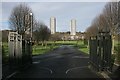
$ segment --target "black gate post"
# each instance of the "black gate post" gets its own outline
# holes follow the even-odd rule
[[[99,71],[103,70],[102,69],[102,48],[103,50],[102,45],[102,33],[100,31],[97,36],[98,38],[97,37],[98,44],[97,53],[98,57],[98,61]]]
[[[92,66],[93,66],[95,70],[96,70],[100,69],[98,67],[98,62],[97,58],[98,60],[97,55],[97,47],[98,41],[97,40],[97,36],[93,36],[91,37],[90,38],[89,42],[90,50],[89,48],[90,56],[90,62]]]
[[[32,54],[31,49],[32,51],[32,46],[30,40],[22,40],[22,44],[23,42],[22,47],[22,65],[23,67],[32,63],[32,55],[31,57]]]
[[[103,43],[103,47],[104,51],[103,49],[104,59],[104,66],[105,70],[107,70],[111,71],[112,69],[111,56],[112,43],[111,34],[110,36],[109,32],[107,32],[104,34],[104,38],[103,41],[104,39]]]

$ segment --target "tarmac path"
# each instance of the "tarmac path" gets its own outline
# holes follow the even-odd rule
[[[98,75],[90,69],[88,68],[89,64],[89,56],[79,51],[75,48],[71,46],[65,45],[63,45],[58,48],[48,53],[41,55],[37,56],[33,56],[33,64],[28,68],[20,72],[19,72],[12,77],[10,78],[99,78],[102,76]]]

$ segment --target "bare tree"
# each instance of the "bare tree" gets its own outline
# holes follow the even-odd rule
[[[110,2],[106,4],[104,9],[103,10],[103,14],[105,18],[108,25],[107,27],[111,28],[110,29],[111,34],[114,36],[116,33],[118,22],[118,11],[119,9],[118,2]]]
[[[92,36],[96,36],[97,34],[97,27],[96,26],[92,26],[88,28],[86,32],[87,32],[86,35],[87,35],[86,38],[88,39]]]
[[[55,41],[61,40],[61,34],[56,32],[56,34],[52,34],[50,38],[50,40]]]
[[[114,53],[114,48],[115,38],[119,33],[120,35],[120,2],[108,2],[105,6],[103,10],[103,13],[101,14],[96,18],[94,20],[91,26],[92,27],[90,27],[85,31],[87,31],[87,35],[85,36],[89,37],[94,35],[96,34],[92,32],[94,32],[97,32],[97,29],[94,29],[96,27],[98,27],[98,32],[99,31],[110,31],[110,32],[112,36],[112,53]],[[93,31],[93,30],[93,29],[95,30]]]
[[[61,40],[61,34],[57,32],[56,33],[51,35],[50,40],[54,42],[53,46],[54,44],[55,46],[55,42],[59,40]]]
[[[93,22],[91,26],[95,26],[98,27],[99,31],[110,31],[112,35],[113,39],[115,36],[118,32],[119,31],[117,31],[119,27],[118,28],[119,20],[120,20],[118,15],[120,15],[119,11],[120,13],[119,7],[120,9],[120,6],[118,2],[108,2],[105,6],[103,10],[103,13],[101,14],[93,20]],[[90,28],[88,30],[90,33]]]
[[[86,31],[85,38],[88,39],[92,36],[96,36],[98,32],[99,24],[98,26],[99,22],[99,17],[96,17],[92,22],[91,26],[86,29]]]
[[[120,0],[118,3],[118,22],[117,20],[118,23],[117,28],[118,36],[120,36]]]
[[[115,38],[119,31],[118,32],[119,28],[118,26],[119,24],[119,15],[118,17],[119,13],[120,6],[118,2],[110,2],[106,4],[104,10],[103,11],[103,15],[104,15],[106,20],[106,24],[108,24],[107,28],[108,26],[112,35],[112,54],[114,54],[114,48],[115,42]]]
[[[48,39],[49,41],[50,35],[50,31],[48,27],[44,24],[39,22],[38,23],[37,21],[36,26],[34,30],[34,36],[37,41],[37,42],[42,41],[42,45],[44,45],[45,44]]]
[[[20,34],[23,35],[23,38],[25,34],[29,34],[31,27],[30,29],[31,26],[30,25],[34,23],[30,23],[35,21],[34,20],[33,15],[30,15],[30,13],[32,13],[31,7],[30,9],[26,4],[20,4],[15,7],[13,9],[9,19],[10,27],[12,30],[16,31]],[[32,21],[31,20],[32,18]]]
[[[40,39],[39,32],[41,23],[36,21],[35,22],[35,27],[33,29],[33,38],[35,42],[37,42],[38,45],[40,41]]]

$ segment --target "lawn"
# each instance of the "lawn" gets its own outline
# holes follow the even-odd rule
[[[32,49],[33,47],[32,51],[32,55],[38,55],[43,54],[54,49],[58,47],[59,46],[52,46],[52,44],[47,46],[37,45],[33,45]]]
[[[32,54],[35,55],[43,54],[58,47],[61,45],[73,45],[78,47],[79,49],[80,50],[86,53],[88,53],[88,49],[86,44],[85,46],[83,43],[83,41],[56,41],[55,43],[52,41],[48,41],[47,43],[49,44],[47,46],[35,45],[32,46]],[[6,42],[1,43],[3,44],[4,52],[4,57],[8,57],[8,43]]]
[[[84,47],[79,49],[81,51],[87,54],[89,54],[89,48],[88,50],[87,46]]]
[[[89,54],[89,49],[87,44],[84,44],[84,41],[79,41],[77,45],[79,48],[77,49],[87,54]]]
[[[47,46],[37,45],[33,45],[32,48],[32,55],[39,55],[44,54],[60,46],[61,45],[74,45],[72,46],[79,48],[77,49],[83,52],[88,54],[88,50],[87,45],[84,45],[83,41],[56,41],[55,43],[52,41],[48,41],[47,43],[48,45]],[[8,63],[9,56],[8,52],[9,54],[8,49],[8,43],[7,42],[3,42],[2,45],[3,45],[2,50],[2,55],[3,63]]]
[[[77,41],[56,41],[55,43],[52,41],[48,41],[47,44],[47,46],[35,45],[33,45],[33,55],[36,55],[43,54],[58,47],[61,45],[76,45]]]
[[[77,50],[79,50],[85,53],[85,54],[89,54],[89,50],[88,45],[85,45],[83,40],[78,40],[80,41],[56,41],[55,43],[52,41],[48,41],[47,43],[48,45],[47,46],[37,45],[33,45],[32,48],[32,55],[39,55],[44,54],[60,46],[61,45],[72,45],[77,48],[79,49]],[[7,42],[3,42],[2,45],[3,45],[2,49],[3,47],[2,52],[3,63],[8,63],[8,58],[9,60],[8,56],[9,58],[8,49],[8,43]],[[115,52],[118,53],[119,53],[120,43],[120,42],[116,41],[115,42]],[[111,62],[114,62],[115,55],[112,55],[112,59],[113,61]],[[118,46],[119,44],[119,48]],[[119,60],[120,62],[120,59]]]

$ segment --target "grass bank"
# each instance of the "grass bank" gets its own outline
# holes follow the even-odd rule
[[[38,45],[33,45],[32,49],[33,47],[32,51],[32,55],[38,55],[43,54],[54,49],[58,47],[59,46],[54,46],[50,45],[46,46]]]

